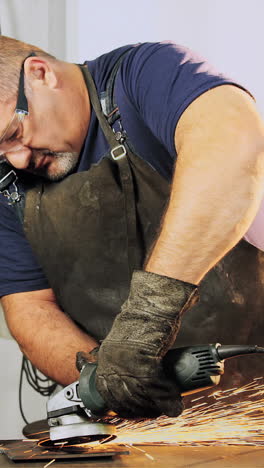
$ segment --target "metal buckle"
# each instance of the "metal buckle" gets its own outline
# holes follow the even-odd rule
[[[18,189],[15,183],[13,183],[14,191],[10,192],[10,191],[6,189],[7,190],[0,191],[1,194],[2,192],[4,196],[8,198],[8,205],[13,205],[21,200],[22,196],[19,194]]]
[[[11,181],[11,183],[16,182],[17,178],[17,176],[14,170],[10,170],[0,181],[1,186],[2,185],[4,181],[10,177],[10,176],[14,176],[13,177]]]
[[[13,205],[21,200],[21,196],[18,191],[18,189],[15,183],[15,182],[12,184],[14,188],[14,191],[10,192],[7,190],[6,190],[8,198],[8,205]]]
[[[13,205],[21,200],[21,196],[18,191],[17,184],[16,186],[17,177],[16,172],[12,170],[4,176],[0,181],[0,185],[1,184],[7,179],[11,177],[10,176],[12,177],[11,181],[7,186],[8,188],[1,190],[0,189],[0,193],[3,193],[4,196],[8,198],[8,205]],[[9,187],[13,187],[13,192],[12,190],[11,192]]]
[[[127,154],[126,149],[124,145],[119,145],[117,146],[111,150],[111,154],[112,158],[116,161],[123,158]],[[115,155],[115,152],[121,149],[122,150],[120,154]]]

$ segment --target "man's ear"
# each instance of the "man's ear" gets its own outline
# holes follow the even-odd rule
[[[58,87],[58,79],[56,71],[56,68],[52,62],[43,57],[33,56],[34,57],[29,57],[25,60],[24,64],[24,68],[25,78],[27,79],[28,83],[32,89],[35,87],[46,86],[52,89]]]

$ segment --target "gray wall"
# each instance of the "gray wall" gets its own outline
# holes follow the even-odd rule
[[[181,0],[136,0],[113,5],[109,0],[101,0],[94,2],[87,0],[0,0],[0,10],[2,33],[40,46],[61,58],[77,62],[88,58],[92,58],[113,48],[128,43],[171,39],[195,49],[205,56],[220,69],[232,76],[250,89],[256,97],[260,111],[264,113],[264,104],[262,35],[264,11],[264,2],[257,0]],[[13,341],[2,338],[0,342],[0,376],[1,380],[0,395],[0,438],[20,437],[23,424],[18,411],[18,382],[21,354]],[[27,416],[31,420],[41,419],[45,414],[45,401],[25,385],[24,398],[24,405]],[[3,322],[0,317],[0,332],[3,336]]]
[[[66,27],[66,13],[65,0],[1,0],[0,7],[0,14],[2,30],[2,34],[30,43],[32,43],[52,53],[64,60],[66,47],[65,43]]]

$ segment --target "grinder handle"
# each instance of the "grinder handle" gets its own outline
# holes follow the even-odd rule
[[[183,396],[188,394],[195,393],[218,384],[220,379],[220,374],[224,373],[223,362],[220,361],[216,351],[218,345],[204,345],[200,346],[178,348],[170,350],[163,359],[163,365],[164,371],[169,378],[175,381]],[[104,401],[98,391],[95,383],[97,363],[87,363],[83,368],[80,374],[79,385],[79,395],[84,404],[92,413],[99,414],[105,412],[107,408]]]

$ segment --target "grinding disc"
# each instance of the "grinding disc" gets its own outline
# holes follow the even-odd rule
[[[40,420],[30,423],[23,427],[22,432],[25,437],[29,439],[47,439],[49,436],[49,430],[50,428],[48,424],[48,422],[45,418],[45,420]]]

